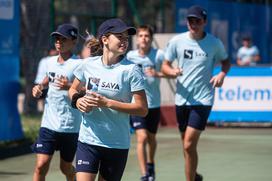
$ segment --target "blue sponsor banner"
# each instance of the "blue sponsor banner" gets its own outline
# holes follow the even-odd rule
[[[252,67],[248,68],[240,67],[233,67],[230,71],[228,75],[225,79],[224,84],[222,88],[217,88],[215,94],[215,100],[212,112],[209,118],[210,122],[222,121],[229,122],[272,122],[272,67]],[[216,67],[214,74],[218,73],[220,69]]]
[[[0,97],[0,140],[12,140],[21,139],[23,136],[22,128],[21,127],[20,118],[17,107],[17,99],[20,86],[19,85],[19,29],[20,25],[19,12],[19,0],[0,0],[0,64],[0,84],[1,82]]]
[[[220,38],[223,42],[230,56],[232,63],[236,63],[236,55],[238,50],[241,46],[242,37],[245,35],[251,36],[254,44],[258,47],[261,57],[261,64],[272,64],[272,20],[271,16],[272,8],[271,6],[259,4],[249,3],[239,3],[221,0],[184,0],[182,1],[176,0],[176,32],[182,32],[187,31],[186,20],[186,16],[187,10],[191,5],[198,4],[202,6],[207,9],[208,13],[208,23],[206,27],[207,31]]]

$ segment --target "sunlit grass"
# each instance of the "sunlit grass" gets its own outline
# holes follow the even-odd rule
[[[40,127],[41,117],[41,115],[22,115],[21,117],[21,121],[25,138],[26,139],[32,142],[36,139],[38,135],[38,131]]]

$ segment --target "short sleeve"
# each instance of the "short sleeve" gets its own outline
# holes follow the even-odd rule
[[[222,42],[218,39],[217,40],[217,50],[215,56],[215,62],[223,61],[224,60],[228,58],[228,55]]]
[[[237,54],[237,58],[241,59],[242,57],[242,48],[239,48]]]
[[[157,53],[157,60],[161,65],[162,63],[165,59],[165,55],[163,51],[159,49]]]
[[[138,90],[143,90],[145,89],[144,85],[144,81],[143,74],[140,67],[137,65],[133,65],[133,69],[132,67],[130,74],[129,72],[129,76],[130,86],[131,92],[140,91]]]
[[[254,56],[259,55],[259,49],[255,46],[253,46],[254,50],[254,55],[256,55]]]
[[[84,71],[85,69],[84,68],[85,66],[84,65],[86,64],[82,63],[78,65],[76,69],[75,69],[73,73],[76,78],[82,82],[85,82]]]
[[[166,60],[170,60],[168,61],[172,62],[177,58],[177,54],[175,41],[172,41],[170,40],[167,45],[165,49],[165,53],[164,55]]]
[[[47,75],[47,63],[49,58],[47,57],[43,58],[42,58],[39,63],[38,68],[38,69],[35,80],[35,82],[34,80],[35,84],[39,84],[42,83],[42,82]]]
[[[133,51],[129,51],[126,55],[126,58],[129,60],[131,60],[132,52]]]

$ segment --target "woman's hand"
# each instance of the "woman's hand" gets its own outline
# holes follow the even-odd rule
[[[39,85],[35,85],[32,89],[32,93],[33,97],[38,98],[42,95],[43,91],[42,93],[43,87],[41,84],[37,84]]]
[[[92,111],[93,107],[95,107],[94,103],[93,105],[91,100],[88,95],[87,97],[85,94],[85,96],[78,99],[76,103],[76,106],[81,112],[86,113],[90,113],[88,112]]]
[[[87,94],[83,97],[78,99],[76,105],[78,109],[82,112],[86,112],[87,113],[91,111],[94,107],[107,107],[107,103],[109,99],[97,93],[93,92],[87,92]]]
[[[54,83],[55,83],[55,87],[56,86],[61,90],[68,90],[70,86],[69,83],[68,78],[66,76],[62,76],[60,77],[56,77]]]

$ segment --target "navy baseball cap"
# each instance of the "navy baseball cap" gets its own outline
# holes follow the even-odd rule
[[[98,37],[99,39],[104,35],[108,33],[121,33],[127,31],[128,31],[128,35],[135,35],[136,33],[136,29],[133,27],[127,26],[122,20],[117,18],[112,18],[114,19],[109,19],[105,21],[99,26],[98,31]]]
[[[201,6],[195,5],[193,6],[192,6],[188,9],[187,14],[187,18],[192,17],[200,19],[204,19],[204,21],[207,17],[207,11],[203,8]]]
[[[64,37],[68,39],[77,39],[78,35],[78,29],[74,26],[70,24],[61,24],[63,25],[59,25],[57,28],[57,30],[51,33],[51,36],[54,36],[59,35]]]

